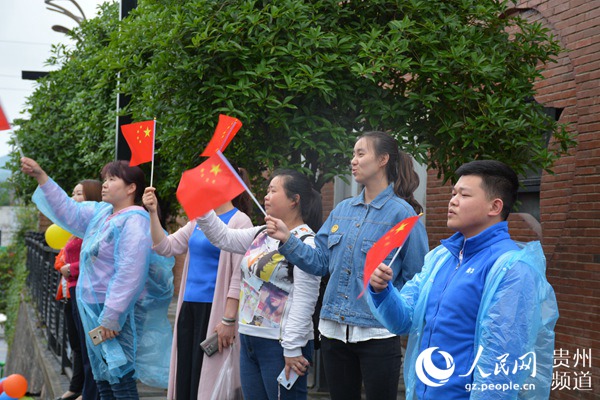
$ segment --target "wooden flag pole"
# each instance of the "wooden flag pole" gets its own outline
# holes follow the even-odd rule
[[[153,137],[152,150],[151,170],[150,185],[150,187],[153,187],[153,180],[154,168],[155,148],[155,141],[157,132],[156,129],[156,117],[154,117]]]
[[[266,212],[260,204],[256,198],[245,183],[241,178],[238,173],[232,166],[229,162],[221,152],[220,150],[216,150],[218,155],[224,163],[226,163],[228,167],[233,173],[245,190],[250,196],[255,203],[265,216],[266,217],[267,216]]]
[[[255,203],[265,216],[265,217],[267,216],[266,212],[255,197],[250,191],[248,187],[245,185],[244,185],[247,192],[251,197]]]
[[[14,137],[15,144],[20,154],[21,158],[25,157],[24,156],[24,154],[16,136],[16,133]],[[10,133],[11,131],[14,135],[14,132],[11,126]]]
[[[393,263],[399,254],[403,246],[400,246],[396,251],[389,265],[391,267]],[[424,214],[422,213],[420,213],[419,216],[420,217]]]

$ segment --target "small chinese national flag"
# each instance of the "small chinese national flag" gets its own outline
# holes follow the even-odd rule
[[[211,140],[200,156],[209,157],[215,154],[219,149],[222,153],[242,126],[242,123],[238,119],[221,114],[219,117],[219,121]]]
[[[4,113],[1,103],[0,105],[0,131],[6,130],[10,130],[12,128],[11,127],[5,114]]]
[[[120,126],[122,131],[131,151],[131,155],[130,166],[136,166],[140,164],[152,161],[153,157],[154,149],[155,120],[149,120]]]
[[[401,247],[403,245],[420,216],[412,216],[403,220],[391,229],[375,243],[367,253],[364,269],[363,277],[363,290],[359,296],[359,298],[363,295],[372,274],[379,265],[388,255],[394,248]]]
[[[222,154],[219,151],[207,160],[198,166],[183,173],[176,194],[179,201],[190,220],[203,215],[209,211],[233,199],[245,190],[245,186],[236,172]]]

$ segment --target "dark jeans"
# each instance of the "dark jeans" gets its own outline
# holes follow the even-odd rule
[[[355,343],[345,343],[341,341],[321,337],[321,349],[323,357],[324,369],[332,400],[361,400],[361,384],[364,383],[366,400],[397,400],[399,376],[402,360],[400,337],[395,337],[384,339],[376,339]]]
[[[208,303],[184,302],[181,305],[177,321],[177,364],[176,387],[176,399],[197,399],[200,377],[204,353],[199,344],[207,337],[208,325],[212,304]]]
[[[240,370],[242,389],[244,398],[250,400],[296,400],[307,399],[307,374],[298,378],[290,390],[286,389],[278,384],[277,378],[285,366],[285,361],[281,344],[275,339],[268,339],[240,334]],[[302,350],[302,355],[312,364],[313,342],[311,339]]]
[[[119,383],[111,384],[107,381],[96,381],[101,400],[113,400],[117,399],[134,400],[138,400],[139,396],[136,382],[133,377],[135,371],[131,371],[119,379]]]
[[[72,307],[73,319],[78,336],[81,350],[81,355],[84,378],[82,393],[83,400],[95,400],[99,399],[98,389],[93,374],[89,357],[87,352],[86,337],[87,333],[84,330],[76,299],[76,288],[74,287],[69,289],[71,306]]]
[[[65,301],[64,311],[65,323],[67,330],[67,334],[73,357],[73,364],[72,375],[69,386],[69,391],[75,393],[81,393],[83,388],[85,374],[84,376],[82,353],[79,336],[74,318],[73,303],[75,303],[77,299],[72,298]],[[69,293],[74,292],[74,290],[69,289]]]

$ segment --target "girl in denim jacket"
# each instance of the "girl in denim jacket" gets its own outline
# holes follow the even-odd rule
[[[357,298],[363,287],[363,270],[367,253],[374,243],[401,220],[421,212],[422,208],[413,196],[420,182],[408,155],[400,151],[394,138],[384,132],[369,132],[362,135],[355,144],[351,166],[354,180],[365,187],[360,194],[337,205],[315,237],[315,248],[305,245],[290,233],[284,222],[270,216],[266,218],[268,235],[284,243],[280,248],[281,254],[304,271],[320,276],[331,275],[325,293],[319,321],[325,372],[332,400],[361,399],[361,386],[364,384],[367,400],[396,399],[402,358],[400,339],[382,326],[373,315],[364,297]],[[417,224],[392,265],[395,286],[399,289],[421,269],[428,247],[427,236],[423,224]],[[387,266],[392,259],[393,253],[384,262]]]

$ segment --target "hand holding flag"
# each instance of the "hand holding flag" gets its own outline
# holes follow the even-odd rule
[[[218,151],[223,152],[225,149],[242,126],[241,120],[221,114],[219,117],[219,121],[212,138],[206,148],[200,155],[204,157],[209,157],[213,155]]]
[[[421,215],[405,218],[391,229],[376,242],[367,253],[364,269],[363,278],[363,291],[359,294],[358,298],[362,297],[365,291],[370,278],[372,274],[379,265],[395,247],[399,247],[390,264],[392,264],[402,247],[420,216]]]

